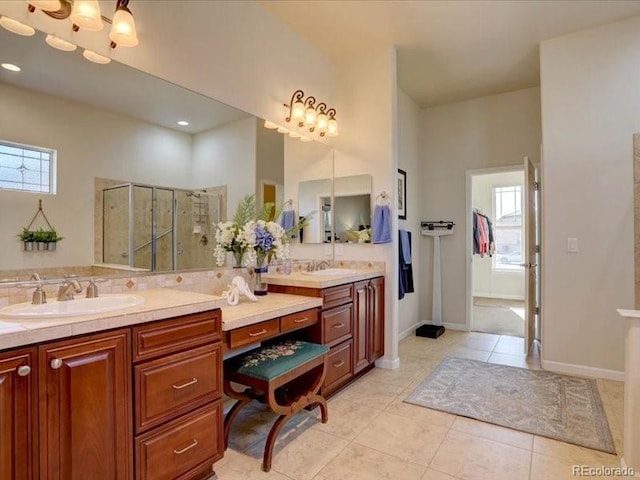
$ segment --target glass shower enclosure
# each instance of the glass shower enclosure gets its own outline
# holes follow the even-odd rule
[[[213,245],[210,233],[212,221],[219,221],[219,197],[200,192],[156,186],[129,183],[103,189],[103,263],[118,264],[151,271],[169,271],[177,269],[202,268],[209,268],[214,266]],[[209,208],[213,202],[217,208]]]

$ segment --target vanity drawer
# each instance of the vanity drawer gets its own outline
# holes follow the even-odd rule
[[[339,343],[352,337],[353,304],[349,304],[323,311],[321,315],[322,319],[322,343],[331,346]]]
[[[301,328],[316,324],[318,320],[318,309],[311,309],[281,317],[280,324],[280,328],[281,332],[284,332]]]
[[[136,432],[139,433],[207,403],[221,397],[222,389],[222,360],[221,345],[217,344],[198,348],[141,364],[134,368],[135,388],[135,407],[136,417],[135,424]]]
[[[191,478],[192,474],[201,470],[222,457],[223,447],[222,429],[217,427],[222,424],[222,402],[218,400],[198,410],[140,436],[136,437],[135,445],[136,461],[136,480],[167,480]]]
[[[326,288],[322,290],[323,305],[323,309],[327,309],[353,301],[353,284],[347,284],[334,287]]]
[[[258,342],[276,335],[280,332],[279,319],[277,318],[272,320],[266,321],[236,329],[230,331],[229,340],[229,347],[234,348],[245,345]]]
[[[353,375],[352,363],[353,341],[351,340],[330,349],[327,360],[327,369],[322,390],[324,396],[340,386],[350,379]]]
[[[192,348],[209,343],[221,340],[222,336],[221,329],[221,311],[215,310],[178,317],[174,319],[156,322],[133,328],[133,361],[135,362]]]

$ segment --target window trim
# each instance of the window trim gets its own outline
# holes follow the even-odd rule
[[[42,195],[57,195],[57,150],[49,148],[16,142],[0,139],[0,145],[45,153],[50,154],[49,165],[49,192],[39,191],[34,191],[16,188],[4,187],[0,187],[0,192],[4,191],[6,192]]]

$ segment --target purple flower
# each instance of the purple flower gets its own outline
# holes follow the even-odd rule
[[[261,250],[266,253],[270,252],[274,246],[275,239],[272,234],[262,227],[256,225],[255,232],[255,237],[256,239],[255,248]]]

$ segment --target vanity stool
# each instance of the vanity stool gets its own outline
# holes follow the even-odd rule
[[[262,470],[268,472],[271,467],[273,448],[278,434],[286,422],[298,412],[308,406],[320,405],[322,423],[326,423],[328,419],[326,400],[318,394],[325,376],[328,346],[296,340],[289,340],[258,348],[224,361],[224,393],[237,401],[228,412],[224,421],[224,444],[226,449],[232,422],[243,407],[253,400],[258,400],[264,403],[274,412],[280,414],[271,428],[267,437],[263,458]],[[247,386],[244,391],[237,391],[232,388],[232,382]]]

